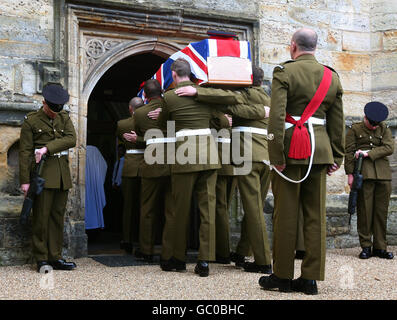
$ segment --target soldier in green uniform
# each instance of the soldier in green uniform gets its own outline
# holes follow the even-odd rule
[[[215,261],[215,191],[217,171],[221,166],[219,162],[217,149],[210,128],[210,121],[212,117],[212,109],[208,106],[200,103],[189,97],[179,97],[173,88],[164,94],[164,105],[158,120],[161,126],[165,128],[168,120],[174,121],[176,134],[175,153],[175,160],[171,167],[171,174],[172,194],[175,207],[175,218],[173,231],[175,235],[173,258],[162,262],[161,266],[164,271],[181,270],[186,269],[185,261],[186,257],[188,227],[192,196],[196,191],[200,218],[199,241],[200,242],[198,260],[194,272],[204,277],[209,275],[209,261]],[[190,80],[191,69],[189,63],[183,59],[177,59],[171,66],[172,76],[177,88],[194,85]]]
[[[54,269],[63,270],[73,270],[76,266],[74,262],[66,262],[62,257],[64,222],[64,216],[68,195],[68,191],[72,186],[68,156],[68,149],[76,146],[76,135],[74,127],[68,113],[63,110],[63,106],[69,99],[69,93],[59,85],[51,84],[43,87],[43,105],[37,112],[32,112],[27,115],[21,129],[19,162],[21,188],[26,196],[30,183],[30,174],[35,164],[39,162],[43,155],[47,155],[41,175],[45,180],[44,188],[41,194],[36,197],[33,208],[32,231],[33,256],[37,263],[37,270],[44,266],[51,265]]]
[[[386,236],[388,207],[391,193],[391,169],[387,156],[393,155],[394,147],[394,141],[391,131],[384,121],[388,115],[388,110],[386,106],[379,102],[371,102],[365,105],[364,111],[365,115],[363,121],[352,125],[351,129],[347,132],[346,139],[345,171],[348,176],[348,183],[351,188],[353,181],[353,173],[355,164],[355,160],[361,152],[364,157],[362,166],[363,184],[358,194],[357,205],[357,227],[362,251],[359,256],[362,260],[375,256],[386,259],[393,259],[393,253],[386,251],[387,247]]]
[[[223,264],[230,264],[230,237],[229,214],[229,210],[232,196],[237,186],[236,179],[234,175],[234,167],[231,163],[231,145],[230,130],[226,131],[222,129],[230,128],[232,121],[232,117],[215,110],[213,113],[213,117],[211,120],[211,128],[216,129],[216,133],[214,136],[218,149],[219,156],[222,167],[217,171],[216,194],[216,214],[215,218],[216,232],[216,262]]]
[[[317,62],[314,55],[317,42],[317,35],[313,30],[303,28],[294,33],[290,46],[291,60],[275,67],[273,73],[271,105],[268,132],[268,141],[270,162],[276,170],[272,171],[272,188],[274,196],[274,231],[273,252],[274,274],[259,278],[259,285],[266,290],[277,289],[284,291],[299,291],[308,294],[318,294],[316,280],[324,280],[326,240],[326,212],[325,208],[326,196],[326,175],[331,174],[340,167],[344,156],[344,131],[345,127],[342,100],[343,91],[337,72]],[[294,262],[300,205],[302,207],[305,254],[301,266],[301,276],[294,281]],[[307,133],[307,126],[311,134]]]
[[[247,272],[254,272],[271,273],[271,266],[270,247],[263,212],[263,208],[270,183],[268,160],[267,143],[266,139],[267,127],[266,113],[269,109],[270,99],[261,86],[264,74],[262,69],[253,66],[253,83],[251,87],[233,91],[210,88],[183,88],[175,90],[177,94],[183,96],[196,96],[197,101],[209,103],[227,105],[225,112],[233,114],[233,125],[232,132],[237,133],[236,137],[239,141],[232,141],[233,144],[239,145],[243,155],[245,149],[249,149],[252,157],[248,160],[251,170],[242,174],[237,174],[238,187],[242,198],[244,213],[241,236],[236,252],[232,256],[236,261],[236,266],[241,264]],[[244,256],[248,254],[251,247],[256,261],[246,263]],[[250,145],[245,139],[245,134],[251,134],[252,140]],[[258,109],[262,111],[259,117],[255,117]]]
[[[144,104],[142,98],[138,97],[133,97],[129,103],[129,110],[131,117],[118,121],[117,126],[117,135],[119,139],[126,147],[126,151],[122,174],[122,181],[121,186],[123,197],[123,224],[122,241],[120,245],[122,249],[125,249],[128,253],[132,253],[133,247],[133,242],[138,241],[139,227],[140,203],[140,189],[141,179],[139,176],[139,167],[144,155],[145,144],[142,142],[137,142],[133,143],[127,140],[132,138],[133,134],[130,132],[135,130],[135,118],[134,114],[136,109],[140,107]]]
[[[147,261],[152,261],[153,259],[156,234],[160,232],[165,220],[170,219],[173,215],[173,205],[171,196],[170,167],[165,161],[164,156],[167,151],[166,145],[167,141],[163,138],[152,138],[151,131],[156,135],[160,131],[162,137],[166,136],[166,130],[161,131],[156,120],[149,118],[148,113],[162,107],[163,103],[161,84],[156,80],[152,79],[145,82],[144,89],[145,95],[149,102],[145,105],[137,110],[135,114],[135,131],[137,138],[146,141],[145,155],[140,164],[141,188],[141,210],[139,234],[140,251],[135,255],[143,257]],[[173,234],[163,231],[161,259],[170,259],[172,255],[172,240]],[[151,163],[151,156],[161,161]]]

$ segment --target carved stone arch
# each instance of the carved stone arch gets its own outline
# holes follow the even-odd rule
[[[95,66],[88,74],[84,82],[82,94],[81,98],[84,102],[86,104],[91,93],[97,83],[107,70],[117,63],[126,58],[135,55],[147,53],[152,53],[166,59],[174,53],[183,48],[171,42],[167,43],[159,41],[156,39],[150,39],[148,40],[141,40],[125,42],[116,46],[101,57],[95,62]]]

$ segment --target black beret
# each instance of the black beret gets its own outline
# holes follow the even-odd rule
[[[377,102],[370,102],[366,104],[364,108],[364,112],[367,118],[373,121],[378,122],[384,121],[388,116],[388,109],[383,103]]]
[[[52,103],[50,104],[62,105],[66,103],[69,99],[69,95],[68,92],[59,85],[55,84],[50,84],[48,85],[47,85],[43,88],[42,93],[43,96],[46,101]]]

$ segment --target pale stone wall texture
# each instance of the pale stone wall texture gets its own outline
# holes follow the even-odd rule
[[[251,20],[256,20],[254,42],[259,64],[265,71],[266,80],[270,83],[274,66],[289,59],[289,43],[293,32],[300,27],[310,27],[317,31],[319,38],[317,58],[320,62],[332,66],[339,73],[344,89],[344,105],[347,119],[360,120],[364,105],[371,100],[383,101],[389,108],[392,128],[395,136],[397,111],[397,1],[381,0],[214,0],[87,0],[83,1],[47,0],[0,0],[0,188],[9,182],[7,151],[17,141],[21,123],[24,114],[39,107],[42,99],[40,92],[42,66],[48,67],[50,76],[53,65],[77,66],[81,63],[79,53],[73,54],[73,60],[59,53],[65,52],[70,45],[64,30],[58,30],[66,21],[71,24],[63,9],[68,2],[130,11],[139,10],[147,12],[177,12],[196,17],[212,17],[216,22],[216,17]],[[0,192],[0,264],[24,263],[30,259],[29,231],[21,229],[17,223],[22,197]],[[345,247],[358,245],[354,216],[351,231],[348,227],[346,209],[348,190],[343,168],[328,180],[327,224],[328,238],[328,247]],[[85,255],[84,223],[78,209],[82,204],[77,186],[71,192],[65,223],[65,254],[72,256]],[[394,195],[390,207],[388,239],[393,244],[397,243],[397,218],[396,199]],[[72,155],[71,167],[73,180],[77,184],[78,176],[84,175],[84,161],[77,152]],[[86,120],[73,112],[71,116],[79,135],[85,138]],[[79,81],[74,68],[70,68],[69,73],[61,72],[60,79],[63,84]],[[241,218],[241,204],[237,200],[235,208],[239,213],[232,218],[235,240]],[[265,210],[269,233],[271,237],[272,197],[270,193]],[[397,158],[396,153],[391,158],[393,169],[393,193],[397,194]],[[78,93],[73,93],[71,104],[78,105]]]

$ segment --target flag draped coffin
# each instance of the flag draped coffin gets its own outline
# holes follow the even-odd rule
[[[188,61],[191,67],[191,71],[198,81],[198,84],[248,86],[252,84],[252,70],[250,46],[249,41],[243,41],[220,39],[206,39],[198,42],[191,43],[186,47],[170,56],[160,67],[156,73],[152,77],[152,79],[157,79],[161,85],[162,89],[166,89],[173,83],[171,68],[172,63],[178,58],[182,58]],[[144,98],[143,89],[137,95]]]

